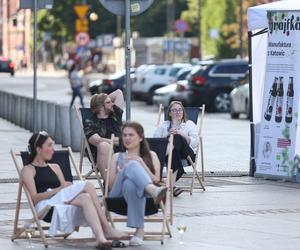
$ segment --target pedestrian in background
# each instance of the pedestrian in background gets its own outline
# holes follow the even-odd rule
[[[78,96],[80,99],[81,106],[84,107],[83,98],[82,94],[81,93],[81,78],[79,74],[80,66],[77,64],[73,64],[70,69],[69,73],[69,77],[72,90],[72,99],[70,104],[70,108],[72,107],[75,99]]]

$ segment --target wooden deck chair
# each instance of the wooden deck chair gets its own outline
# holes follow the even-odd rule
[[[80,151],[80,155],[79,170],[81,174],[82,172],[83,158],[86,152],[89,160],[91,162],[92,168],[88,173],[83,176],[86,179],[91,178],[93,174],[94,174],[97,180],[102,191],[104,194],[104,190],[103,179],[97,167],[96,160],[93,155],[91,146],[90,145],[85,135],[84,130],[83,122],[87,119],[92,117],[93,115],[90,108],[76,108],[76,113],[80,124],[82,137]]]
[[[25,238],[25,225],[20,225],[20,221],[19,218],[21,210],[21,203],[22,191],[24,190],[26,196],[33,216],[31,220],[26,220],[26,224],[36,224],[36,230],[40,233],[34,236],[40,238],[47,249],[48,245],[48,242],[45,237],[50,237],[43,231],[49,229],[49,226],[42,226],[41,220],[45,220],[46,222],[50,222],[53,210],[53,207],[49,206],[45,207],[42,211],[38,213],[35,208],[33,201],[28,190],[24,184],[21,178],[21,173],[22,169],[26,162],[28,157],[28,152],[20,152],[11,150],[11,154],[19,176],[19,186],[18,190],[16,208],[14,225],[13,232],[11,239],[13,241],[16,239],[21,239]],[[75,162],[71,147],[66,150],[55,151],[52,160],[48,163],[55,163],[59,164],[66,180],[72,182],[73,178],[71,170],[71,164],[74,169],[79,180],[83,179],[82,178],[78,169]],[[66,238],[71,234],[60,234],[55,237],[61,237]],[[21,161],[18,159],[21,157]]]
[[[194,163],[190,156],[186,159],[191,166],[193,170],[192,175],[191,177],[186,175],[181,178],[192,178],[191,185],[187,186],[182,186],[182,188],[184,188],[190,192],[191,196],[195,187],[195,178],[197,179],[199,183],[199,187],[204,191],[205,191],[205,187],[204,183],[205,179],[204,162],[203,145],[203,137],[202,133],[203,123],[205,111],[205,106],[204,104],[200,107],[185,107],[185,110],[187,114],[189,120],[192,120],[198,127],[199,144],[196,151],[195,161]],[[158,118],[156,126],[159,126],[161,118],[162,112],[164,115],[164,120],[166,120],[167,114],[167,108],[162,106],[160,103],[159,110]],[[201,169],[201,174],[199,174],[198,169]]]
[[[154,223],[161,223],[161,230],[155,232],[145,231],[145,240],[159,240],[163,245],[165,236],[167,235],[172,238],[170,224],[172,218],[169,212],[167,211],[171,211],[168,206],[170,206],[170,200],[171,182],[171,161],[169,161],[166,180],[166,184],[168,188],[166,199],[164,203],[161,201],[158,205],[154,203],[152,198],[147,198],[146,200],[145,219],[145,223],[151,222]],[[127,213],[127,204],[124,198],[114,198],[108,197],[109,170],[111,166],[111,162],[113,151],[113,146],[111,146],[110,153],[106,182],[104,200],[104,204],[107,210],[108,218],[114,227],[116,222],[125,222]],[[171,145],[173,145],[173,137],[171,137],[169,143]],[[169,153],[172,154],[172,148],[170,145],[170,149]],[[117,214],[117,216],[113,216],[112,213]],[[113,135],[111,139],[113,141],[114,137]],[[167,148],[167,145],[164,147]]]
[[[160,162],[160,167],[161,165],[160,172],[160,178],[163,184],[166,184],[167,180],[167,175],[166,173],[166,181],[163,181],[163,171],[165,163],[167,149],[168,150],[170,150],[170,148],[168,149],[168,138],[146,138],[148,142],[150,149],[156,153]],[[170,197],[169,198],[169,211],[170,223],[172,226],[173,222],[173,197],[172,192],[169,192]],[[170,190],[173,190],[172,182],[171,177],[172,179],[172,172],[171,168],[172,167],[166,169],[168,174],[168,169],[169,169],[170,174],[169,181],[170,179],[169,187],[170,185]],[[170,163],[167,164],[171,164],[171,159],[169,161]]]

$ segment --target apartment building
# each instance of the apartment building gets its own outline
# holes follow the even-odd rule
[[[30,54],[31,34],[31,10],[19,10],[19,4],[20,0],[0,0],[0,55],[12,59],[17,69],[23,65],[29,65],[31,60]]]

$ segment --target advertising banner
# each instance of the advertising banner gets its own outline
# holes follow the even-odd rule
[[[268,35],[267,59],[262,108],[261,128],[258,147],[256,166],[256,175],[265,175],[283,179],[294,179],[297,172],[297,164],[295,164],[295,155],[298,113],[300,73],[300,12],[296,11],[291,11],[287,12],[281,11],[268,11],[269,28]]]

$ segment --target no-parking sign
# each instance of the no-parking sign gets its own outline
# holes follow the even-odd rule
[[[77,46],[87,46],[90,40],[90,37],[88,33],[84,32],[79,32],[78,34],[77,32],[75,39]]]

